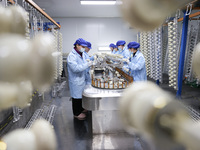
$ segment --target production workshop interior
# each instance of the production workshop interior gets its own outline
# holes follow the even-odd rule
[[[0,150],[200,150],[200,0],[0,0]]]

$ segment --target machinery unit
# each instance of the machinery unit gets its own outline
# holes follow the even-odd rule
[[[122,89],[126,88],[129,84],[133,82],[133,78],[130,76],[130,72],[129,71],[127,72],[123,71],[123,66],[125,65],[123,60],[123,56],[119,55],[108,54],[94,55],[94,64],[91,69],[91,74],[92,86],[97,88],[104,89]]]
[[[121,55],[105,54],[96,54],[94,57],[94,63],[90,70],[92,82],[88,87],[87,85],[83,93],[83,99],[82,104],[85,109],[92,111],[92,128],[93,134],[115,133],[124,132],[124,128],[120,120],[119,116],[119,112],[118,101],[122,94],[123,90],[127,87],[133,82],[133,78],[129,74],[131,73],[123,71],[124,62]]]

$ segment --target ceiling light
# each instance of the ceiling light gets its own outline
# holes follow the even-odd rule
[[[81,5],[115,5],[116,3],[116,1],[80,1],[81,3]]]

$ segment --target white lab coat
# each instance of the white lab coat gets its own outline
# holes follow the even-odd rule
[[[134,81],[143,81],[147,80],[146,70],[145,63],[145,59],[142,53],[138,50],[135,55],[136,56],[131,57],[131,61],[128,65],[131,70],[131,76],[133,76]]]
[[[68,74],[69,86],[70,90],[70,94],[72,98],[81,99],[82,97],[82,93],[86,84],[85,79],[86,81],[86,69],[88,68],[88,64],[86,60],[82,57],[73,49],[68,56],[67,60]],[[83,53],[82,56],[84,55]]]

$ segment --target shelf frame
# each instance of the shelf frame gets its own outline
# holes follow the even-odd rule
[[[44,16],[49,20],[55,24],[60,30],[61,26],[62,25],[60,25],[54,20],[44,11],[34,2],[31,0],[24,0],[37,10]]]
[[[39,7],[36,3],[31,0],[26,0],[24,1],[30,4],[30,5],[38,11],[49,20],[54,23],[57,27],[59,30],[61,27],[61,25],[59,24],[49,16],[46,12],[42,10],[43,9]],[[12,0],[7,0],[14,5],[16,3]]]

